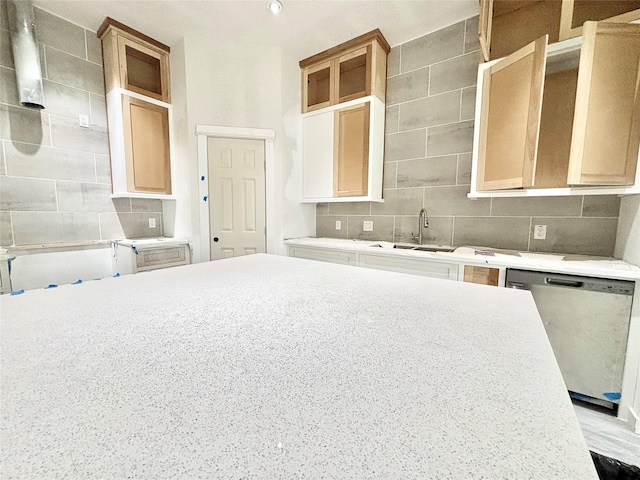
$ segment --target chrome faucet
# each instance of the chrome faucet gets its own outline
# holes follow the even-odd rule
[[[418,235],[411,234],[411,239],[416,242],[420,245],[422,245],[423,228],[429,228],[429,223],[428,214],[425,208],[421,208],[418,219]]]

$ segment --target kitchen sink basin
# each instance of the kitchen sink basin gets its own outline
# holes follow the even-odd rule
[[[412,249],[417,251],[436,252],[451,252],[455,250],[455,247],[441,246],[417,246]]]
[[[455,247],[440,245],[423,245],[401,244],[386,244],[385,242],[385,246],[397,249],[418,251],[427,252],[451,252],[455,250]],[[373,245],[371,246],[382,247],[384,246],[380,244]]]
[[[451,247],[447,245],[416,245],[409,243],[401,243],[382,242],[371,245],[372,247],[389,248],[396,248],[399,250],[412,250],[416,252],[453,252],[457,247]]]

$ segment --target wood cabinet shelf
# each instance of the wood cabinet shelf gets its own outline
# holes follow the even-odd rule
[[[640,193],[640,173],[637,168],[640,139],[640,88],[637,83],[640,60],[640,25],[586,22],[582,39],[576,38],[547,47],[546,36],[502,59],[479,66],[476,125],[470,197],[495,196],[587,195]]]
[[[166,199],[172,193],[171,160],[171,115],[169,69],[169,47],[108,17],[97,32],[102,42],[110,149],[113,196],[117,197],[143,195]]]
[[[303,202],[345,201],[382,201],[382,168],[383,160],[386,75],[386,57],[390,47],[378,29],[301,61],[302,80],[303,146]]]

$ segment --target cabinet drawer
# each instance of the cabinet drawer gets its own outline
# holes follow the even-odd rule
[[[355,266],[356,253],[352,253],[332,250],[315,249],[309,248],[289,247],[289,256],[299,258],[322,261],[332,263]]]
[[[170,247],[168,248],[138,250],[138,254],[136,256],[136,264],[138,271],[144,269],[149,269],[150,267],[161,268],[180,265],[188,264],[186,247]]]
[[[458,265],[436,262],[431,262],[415,258],[394,258],[369,254],[359,254],[358,266],[368,268],[392,271],[446,279],[457,280],[458,274]]]

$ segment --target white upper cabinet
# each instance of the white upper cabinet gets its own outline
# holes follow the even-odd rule
[[[640,193],[638,159],[640,140],[640,25],[597,22],[585,22],[583,36],[547,46],[547,37],[543,37],[502,59],[479,65],[476,123],[470,197],[495,196],[515,196],[621,194]]]
[[[169,47],[108,17],[97,32],[102,44],[105,83],[113,197],[172,199],[171,106],[169,60]]]
[[[301,61],[302,82],[303,164],[303,202],[311,202],[382,201],[382,186],[386,77],[386,58],[390,48],[378,29]]]

